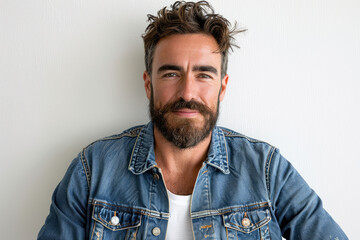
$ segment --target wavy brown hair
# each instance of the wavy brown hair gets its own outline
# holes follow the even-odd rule
[[[233,50],[233,47],[239,47],[235,44],[234,35],[245,30],[237,30],[235,21],[234,27],[230,30],[231,24],[227,19],[220,15],[215,13],[211,5],[206,1],[193,2],[177,1],[174,4],[170,5],[170,10],[166,7],[158,11],[157,16],[148,14],[148,21],[150,22],[142,36],[144,41],[145,53],[145,60],[146,70],[151,76],[151,71],[154,53],[156,46],[160,39],[176,34],[199,33],[203,33],[213,36],[217,42],[219,46],[218,50],[221,54],[222,58],[221,65],[221,77],[223,78],[227,71],[228,54],[230,49]]]

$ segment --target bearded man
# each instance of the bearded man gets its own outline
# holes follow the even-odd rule
[[[235,239],[288,239],[347,239],[344,233],[323,208],[320,199],[301,177],[288,161],[284,159],[276,148],[264,142],[249,138],[234,131],[216,126],[220,103],[224,97],[228,83],[227,66],[228,52],[234,45],[232,36],[240,30],[230,29],[230,23],[223,17],[215,13],[207,2],[176,2],[169,8],[160,9],[157,16],[149,15],[150,23],[143,36],[145,48],[145,59],[146,69],[143,76],[146,93],[149,100],[151,120],[148,124],[131,128],[120,134],[98,140],[85,148],[71,164],[64,178],[55,190],[49,216],[39,234],[38,239]]]

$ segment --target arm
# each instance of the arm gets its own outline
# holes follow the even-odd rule
[[[298,239],[313,239],[344,240],[348,239],[344,233],[338,225],[325,210],[322,205],[321,199],[317,195],[307,184],[304,180],[289,162],[281,156],[277,149],[275,150],[272,159],[270,160],[267,177],[268,189],[273,207],[284,238],[293,240]]]
[[[50,208],[50,212],[43,227],[41,229],[38,236],[38,240],[47,239],[85,239],[86,225],[86,216],[88,196],[88,185],[85,172],[79,156],[73,160],[64,177],[55,190],[52,197],[52,202]]]

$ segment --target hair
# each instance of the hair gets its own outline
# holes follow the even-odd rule
[[[240,32],[246,31],[245,29],[237,30],[235,21],[234,27],[230,30],[231,24],[227,19],[220,15],[215,13],[211,5],[206,1],[193,2],[177,1],[174,4],[170,5],[170,9],[165,7],[158,11],[157,16],[149,14],[147,15],[149,23],[142,37],[144,41],[145,55],[145,62],[146,70],[151,76],[151,72],[154,54],[157,43],[163,38],[176,34],[202,33],[213,36],[218,44],[219,48],[218,50],[221,54],[221,79],[225,76],[227,70],[228,54],[230,49],[233,50],[233,47],[238,47],[235,42],[234,35]]]

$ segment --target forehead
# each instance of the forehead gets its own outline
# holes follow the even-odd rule
[[[159,41],[155,49],[153,61],[153,68],[156,68],[164,64],[171,64],[183,66],[190,65],[212,65],[219,70],[221,63],[221,55],[219,51],[219,47],[214,37],[210,35],[195,33],[197,34],[178,34],[169,36],[164,38]]]

